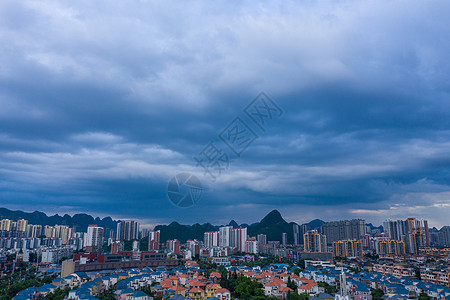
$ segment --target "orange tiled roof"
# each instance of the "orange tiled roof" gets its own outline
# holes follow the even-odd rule
[[[224,288],[221,288],[217,290],[216,293],[216,294],[220,294],[218,293],[222,294],[226,293],[230,293],[230,291],[229,290]]]
[[[206,283],[198,281],[194,279],[195,280],[189,283],[191,286],[206,286]]]
[[[284,284],[284,281],[276,277],[274,279],[273,277],[273,282],[275,282],[279,284]]]
[[[282,292],[285,292],[294,291],[290,288],[288,287],[284,287],[282,286],[277,289]]]
[[[317,286],[317,283],[313,282],[314,283],[309,283],[298,287],[298,289],[309,290],[313,288],[315,286]]]
[[[304,281],[306,281],[309,280],[304,277],[300,277],[299,280],[303,282]]]
[[[210,275],[210,277],[214,277],[221,278],[221,274],[217,272],[212,272]]]
[[[263,285],[268,286],[270,287],[271,285],[273,287],[274,286],[278,286],[280,285],[274,282],[268,282]]]
[[[202,289],[198,288],[193,288],[188,292],[191,293],[203,293],[204,291]]]

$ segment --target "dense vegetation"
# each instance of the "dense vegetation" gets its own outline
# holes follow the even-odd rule
[[[43,285],[47,283],[51,283],[57,275],[43,275],[37,276],[35,268],[30,268],[28,264],[24,263],[20,263],[17,270],[12,274],[7,275],[0,279],[0,300],[4,300],[11,299],[19,292],[30,287],[38,287]]]

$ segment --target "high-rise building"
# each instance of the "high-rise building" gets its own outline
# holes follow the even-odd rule
[[[149,244],[148,249],[151,250],[157,251],[159,250],[160,238],[160,232],[159,230],[155,231],[153,230],[149,230]]]
[[[212,231],[210,232],[205,232],[204,235],[204,243],[205,247],[214,247],[219,246],[219,232],[217,231]]]
[[[255,238],[251,238],[253,239],[248,239],[246,242],[246,248],[245,252],[249,253],[258,254],[259,252],[259,245],[258,240],[257,242]]]
[[[285,246],[287,245],[287,233],[282,233],[282,245]]]
[[[231,230],[234,227],[230,226],[219,227],[219,246],[222,247],[230,247],[231,245]]]
[[[436,239],[435,243],[436,245],[449,247],[450,245],[450,226],[444,226],[437,232],[436,233]]]
[[[326,252],[326,247],[327,243],[326,236],[324,235],[319,234],[316,230],[309,230],[303,235],[304,243],[304,251],[307,252]]]
[[[140,225],[138,222],[134,221],[130,221],[129,230],[127,233],[127,240],[135,240],[139,239],[139,231]]]
[[[264,234],[258,234],[257,236],[257,240],[260,246],[263,245],[267,244],[267,236]]]
[[[343,241],[338,241],[333,243],[333,248],[334,256],[341,257],[359,257],[363,256],[363,251],[362,242],[360,241],[350,240],[347,240]]]
[[[303,243],[303,236],[309,229],[310,231],[310,227],[308,225],[304,224],[300,225],[299,226],[299,236],[300,234],[299,241],[302,245]]]
[[[40,236],[41,236],[42,232],[42,225],[33,225],[29,224],[28,226],[27,224],[27,237],[32,238],[36,238]]]
[[[409,233],[411,233],[416,230],[420,231],[422,235],[424,235],[423,239],[425,240],[426,245],[429,245],[429,237],[428,220],[420,220],[413,218],[409,218],[405,220],[386,220],[383,224],[384,231],[388,233],[390,239],[395,240],[402,240],[404,236],[405,236]]]
[[[127,241],[139,239],[139,223],[135,221],[119,221],[121,222],[117,223],[116,230],[116,240],[123,241]]]
[[[149,234],[149,229],[145,228],[143,228],[140,235],[141,238],[147,237]]]
[[[89,225],[87,229],[87,234],[85,235],[86,239],[84,244],[86,248],[91,247],[92,251],[96,249],[100,249],[103,245],[103,233],[104,229],[103,228],[96,225]]]
[[[305,224],[300,225],[296,224],[293,224],[293,241],[294,245],[298,245],[303,244],[303,235],[309,230],[310,230],[309,226]]]
[[[240,252],[245,252],[247,237],[248,239],[247,232],[247,228],[231,228],[230,231],[230,235],[231,239],[230,246],[233,247],[237,248]]]
[[[389,254],[389,244],[387,240],[385,239],[379,239],[376,244],[376,253],[381,256],[384,256]]]
[[[112,241],[111,248],[111,253],[114,254],[118,254],[119,252],[124,250],[124,242],[122,241],[114,241],[113,243]]]
[[[179,254],[180,254],[180,242],[176,239],[172,240],[168,240],[167,239],[166,246],[170,253]]]
[[[430,245],[430,238],[428,224],[428,220],[420,220],[413,218],[409,218],[405,220],[388,220],[383,223],[384,231],[388,233],[389,238],[392,240],[403,241],[405,244],[407,252],[413,254],[418,254],[419,247],[427,246]]]
[[[25,232],[27,230],[28,220],[23,219],[19,219],[17,222],[17,228],[16,230],[21,232]]]
[[[323,233],[327,238],[328,243],[332,243],[336,241],[343,240],[359,240],[361,236],[365,234],[365,221],[361,219],[352,219],[354,220],[349,220],[328,222],[324,223],[322,229]]]
[[[405,244],[403,241],[389,240],[388,243],[388,252],[387,254],[398,256],[402,256],[406,255],[406,249]]]
[[[44,228],[44,235],[48,238],[52,238],[56,237],[55,230],[53,226],[45,225]]]
[[[413,230],[413,231],[407,234],[406,237],[406,248],[409,253],[417,255],[419,254],[419,248],[422,247],[426,246],[426,238],[424,233],[420,230]]]
[[[11,227],[11,220],[7,219],[2,219],[0,222],[0,230],[5,231],[10,231]]]
[[[190,252],[192,256],[195,256],[200,255],[200,242],[197,240],[187,240],[186,244],[187,246],[187,248]]]
[[[117,223],[116,228],[116,235],[115,237],[117,241],[121,241],[125,240],[125,226],[126,222],[125,221],[121,221]]]
[[[54,232],[54,237],[59,238],[61,238],[64,245],[68,244],[69,241],[72,236],[72,228],[69,227],[64,225],[55,225],[54,227],[53,234]]]

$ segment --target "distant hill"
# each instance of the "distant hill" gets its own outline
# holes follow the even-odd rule
[[[308,223],[305,224],[312,230],[320,228],[325,222],[319,219],[314,219],[316,220],[313,220]]]
[[[293,243],[293,228],[294,222],[289,223],[283,219],[279,211],[273,210],[259,222],[250,225],[244,224],[239,225],[236,221],[233,220],[229,222],[228,226],[232,226],[234,228],[243,227],[247,227],[248,233],[251,236],[255,236],[259,234],[266,234],[268,241],[282,241],[282,233],[287,232],[288,243]],[[159,225],[155,227],[155,230],[160,230],[161,232],[160,239],[162,243],[170,239],[177,239],[183,243],[190,239],[194,239],[203,240],[205,232],[218,230],[220,226],[214,226],[209,223],[201,225],[200,224],[188,225],[182,225],[177,222],[173,222],[168,225]],[[325,222],[317,219],[305,224],[314,229],[319,227]]]
[[[216,231],[218,228],[208,223],[203,225],[198,224],[198,223],[191,226],[187,225],[182,225],[177,222],[173,222],[168,225],[157,225],[154,230],[160,230],[160,241],[164,242],[170,239],[178,239],[182,243],[183,243],[190,239],[194,239],[203,240],[205,232],[210,231]]]
[[[118,222],[110,217],[106,217],[102,219],[93,217],[87,214],[76,214],[72,216],[66,214],[62,216],[56,214],[52,216],[48,216],[44,213],[36,211],[31,213],[20,211],[14,211],[4,208],[0,208],[0,216],[14,220],[21,218],[28,220],[29,224],[48,225],[52,226],[57,224],[71,226],[76,225],[78,231],[86,232],[88,225],[92,224],[96,224],[103,227],[107,230],[111,229],[115,230]],[[282,233],[287,232],[288,243],[293,243],[293,228],[294,222],[289,223],[283,219],[279,211],[273,210],[268,214],[259,222],[250,225],[246,224],[240,224],[233,220],[229,222],[228,226],[232,226],[233,228],[246,227],[250,236],[255,236],[259,234],[266,234],[268,241],[282,241]],[[155,230],[161,230],[160,241],[164,242],[170,239],[177,239],[183,243],[190,239],[194,239],[203,240],[205,232],[218,230],[220,226],[216,226],[209,223],[204,224],[182,225],[177,222],[173,222],[168,225],[156,225]],[[324,221],[316,219],[306,224],[312,229],[316,229],[322,226]]]
[[[284,220],[281,215],[279,211],[273,210],[267,215],[258,223],[250,225],[248,228],[248,234],[251,236],[255,236],[259,234],[267,234],[267,241],[281,241],[282,237],[282,233],[286,232],[288,239],[288,243],[292,243],[293,235],[293,223],[289,223]]]
[[[66,214],[62,216],[56,214],[52,216],[47,216],[44,212],[35,211],[31,213],[20,211],[15,211],[4,208],[0,208],[0,216],[16,221],[20,218],[28,220],[29,224],[42,225],[48,225],[53,226],[58,224],[61,225],[66,225],[71,227],[76,225],[77,231],[81,231],[85,232],[89,224],[96,224],[107,229],[116,229],[117,221],[113,221],[111,217],[106,217],[102,219],[93,217],[87,214],[76,214],[72,216]]]

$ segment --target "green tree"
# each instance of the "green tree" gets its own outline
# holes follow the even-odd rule
[[[297,285],[291,280],[290,275],[288,278],[287,287],[291,288],[292,290],[296,291],[297,287]]]
[[[44,299],[55,300],[63,300],[69,294],[70,288],[67,288],[63,290],[59,288],[57,288],[54,292],[46,295]]]
[[[259,284],[255,281],[254,281],[249,278],[242,276],[240,276],[240,277],[236,279],[236,285],[234,290],[233,295],[239,299],[244,300],[250,300],[254,298],[252,297],[259,296],[264,296],[263,290],[261,288],[260,284]]]
[[[420,269],[417,267],[415,267],[414,270],[415,273],[415,277],[419,280],[421,280]]]
[[[425,292],[421,292],[419,295],[418,300],[430,300],[430,298]]]
[[[381,300],[383,295],[384,295],[384,294],[383,290],[379,289],[375,289],[371,288],[371,290],[372,300]]]
[[[297,265],[302,269],[305,269],[305,260],[303,259],[301,259],[298,263]]]
[[[115,300],[116,298],[114,293],[116,289],[115,286],[113,286],[111,287],[103,293],[98,296],[97,298],[104,300]]]
[[[325,293],[332,294],[337,292],[337,291],[336,287],[330,285],[325,282],[318,282],[319,287],[323,287],[325,291]]]

